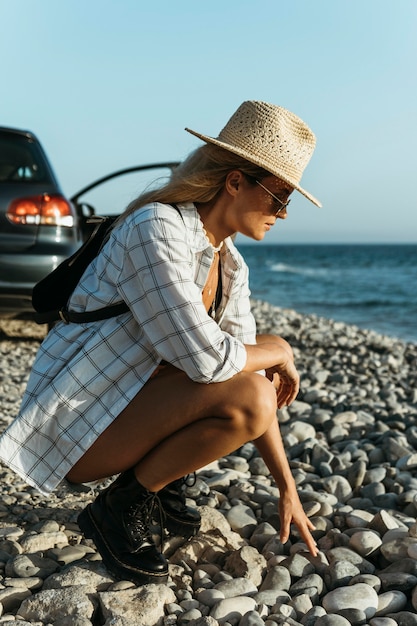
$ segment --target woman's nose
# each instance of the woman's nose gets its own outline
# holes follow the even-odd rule
[[[279,212],[276,216],[277,219],[286,219],[288,216],[287,210],[285,207],[283,210]]]

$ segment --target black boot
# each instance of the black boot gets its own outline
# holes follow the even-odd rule
[[[154,544],[149,526],[157,495],[149,491],[140,484],[135,477],[133,469],[123,473],[108,487],[99,494],[93,503],[89,504],[78,516],[78,524],[84,535],[93,540],[108,570],[117,578],[131,581],[139,585],[166,581],[168,577],[168,565],[166,559]]]
[[[185,538],[189,538],[197,534],[200,528],[201,520],[200,512],[186,505],[186,498],[184,490],[185,479],[183,478],[172,482],[158,492],[158,497],[165,528],[170,534],[181,536]]]

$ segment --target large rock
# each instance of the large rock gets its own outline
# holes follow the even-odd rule
[[[32,596],[24,600],[18,610],[18,614],[25,619],[47,623],[53,623],[64,616],[91,618],[95,609],[95,605],[85,590],[82,585],[60,589],[43,590]]]
[[[254,585],[258,586],[262,581],[263,576],[267,563],[266,559],[254,548],[250,546],[243,546],[240,550],[232,552],[226,560],[224,567],[225,570],[235,577],[243,577],[252,581]]]
[[[119,620],[130,626],[155,626],[164,616],[164,608],[166,604],[175,602],[176,598],[174,592],[168,586],[164,585],[149,584],[141,587],[116,592],[102,592],[98,593],[101,610],[104,618],[107,624],[119,624]]]

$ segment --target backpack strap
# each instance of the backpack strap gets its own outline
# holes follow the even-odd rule
[[[56,312],[51,312],[55,315],[54,319],[56,320],[56,314],[58,314],[60,320],[66,323],[84,323],[108,319],[129,311],[129,306],[125,301],[99,309],[90,311],[80,312],[70,311],[66,309],[62,309]]]

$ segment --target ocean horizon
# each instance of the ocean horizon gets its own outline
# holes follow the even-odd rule
[[[253,298],[266,301],[278,307],[292,309],[303,314],[311,314],[356,326],[417,344],[417,244],[333,244],[245,243],[236,244],[250,268],[250,285]]]

